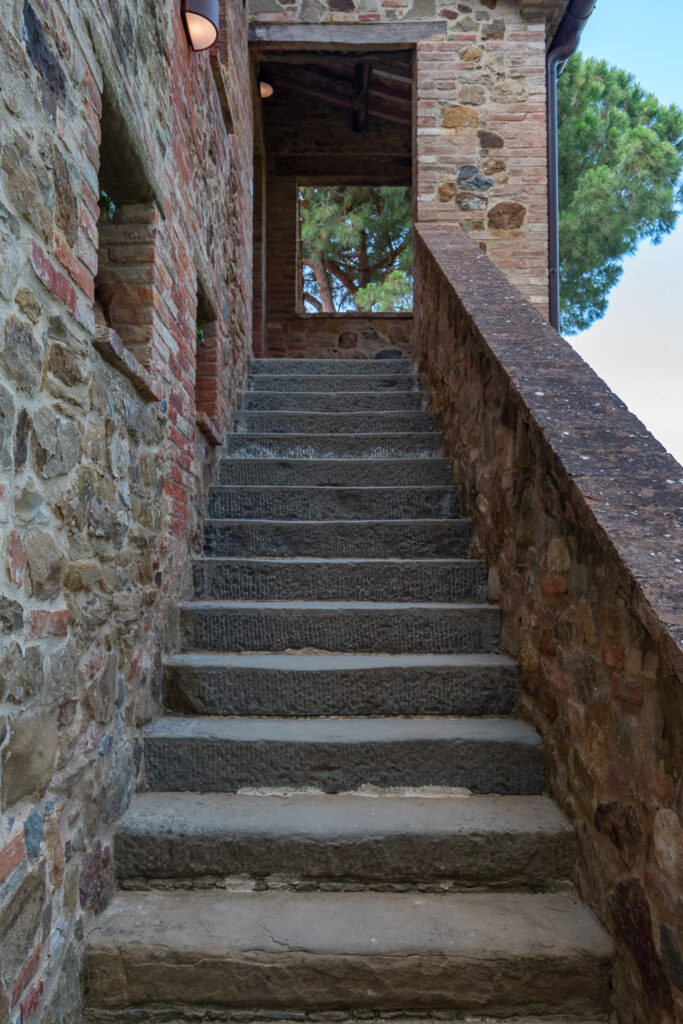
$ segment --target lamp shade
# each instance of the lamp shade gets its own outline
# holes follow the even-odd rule
[[[195,51],[201,51],[209,48],[215,43],[218,35],[219,19],[219,0],[182,0],[182,13],[186,31],[191,48]]]
[[[274,92],[274,85],[271,77],[266,71],[261,71],[258,78],[259,90],[259,94],[262,99],[270,98]]]

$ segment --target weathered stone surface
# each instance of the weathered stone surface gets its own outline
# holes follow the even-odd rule
[[[312,715],[452,715],[509,714],[514,708],[517,678],[516,666],[510,660],[496,655],[460,655],[440,656],[304,654],[268,655],[225,655],[209,653],[177,655],[165,662],[164,677],[167,702],[171,709],[182,714],[307,716]]]
[[[268,719],[163,718],[146,730],[145,759],[148,784],[152,789],[204,792],[233,792],[245,787],[313,787],[331,793],[353,790],[365,784],[382,787],[421,786],[465,787],[476,793],[539,794],[543,787],[542,751],[536,734],[522,723],[505,719],[394,719],[390,718],[312,719]]]
[[[41,312],[41,306],[33,293],[28,288],[22,288],[16,293],[14,301],[24,315],[35,325],[40,318]]]
[[[493,149],[499,149],[504,147],[504,141],[501,135],[495,132],[487,130],[483,130],[478,133],[480,144],[482,148]]]
[[[481,174],[475,165],[463,165],[458,169],[456,181],[459,187],[465,189],[471,189],[475,191],[485,191],[491,188],[494,184],[493,179]]]
[[[59,548],[53,535],[47,531],[39,530],[34,530],[28,537],[25,544],[28,575],[31,583],[30,594],[41,600],[49,600],[58,596],[61,591],[63,581],[66,570],[67,561],[63,551]]]
[[[487,216],[489,227],[499,230],[515,230],[520,228],[524,221],[526,214],[526,210],[522,204],[511,202],[506,202],[498,204],[490,209]]]
[[[3,812],[21,799],[39,799],[44,793],[53,772],[58,742],[56,713],[51,711],[25,711],[12,722],[9,739],[2,750],[2,772],[1,803]]]
[[[374,1008],[412,1006],[500,1012],[546,1012],[548,1007],[577,1014],[606,1010],[608,1003],[607,973],[611,958],[610,942],[589,913],[566,896],[550,894],[467,894],[448,898],[402,894],[222,894],[196,893],[134,893],[118,895],[91,932],[85,958],[85,991],[89,1005],[111,1008],[157,1002],[162,993],[166,1004],[207,1002],[219,1006],[255,1005],[320,1010],[348,1006]],[[535,978],[532,992],[528,983],[530,970]]]
[[[91,850],[84,855],[79,880],[79,895],[81,908],[100,911],[107,905],[114,888],[114,872],[110,846],[103,846],[98,838],[93,845]]]
[[[81,362],[77,357],[66,345],[56,341],[51,343],[47,357],[47,369],[66,385],[71,386],[83,383],[86,379],[85,371]]]
[[[443,108],[441,116],[444,128],[454,128],[477,127],[479,123],[479,116],[477,112],[466,106],[457,104],[453,104]]]
[[[446,485],[450,483],[450,464],[448,460],[437,458],[426,459],[368,460],[331,459],[327,460],[307,459],[278,460],[233,458],[221,460],[219,485],[270,485],[345,487],[382,486],[425,486]]]
[[[292,523],[282,522],[246,522],[206,521],[204,525],[205,554],[216,557],[235,555],[256,556],[260,555],[302,557],[404,557],[409,558],[453,556],[466,558],[470,539],[470,527],[467,520],[421,521],[365,522],[360,527],[354,521]]]
[[[81,440],[80,432],[76,423],[61,416],[48,405],[36,410],[33,423],[33,431],[36,461],[43,477],[48,479],[68,473],[77,463],[79,459]]]
[[[611,801],[606,803],[599,804],[595,812],[595,825],[599,832],[606,834],[612,842],[623,854],[627,864],[632,865],[636,860],[641,849],[643,838],[643,833],[638,816],[634,808],[630,805],[623,806],[616,801]]]
[[[186,878],[213,875],[285,876],[297,879],[424,883],[446,878],[458,885],[484,885],[509,888],[520,885],[550,886],[570,873],[575,855],[575,840],[572,829],[546,797],[430,797],[321,795],[255,796],[212,794],[151,793],[138,795],[116,831],[115,852],[118,877]]]
[[[670,989],[657,953],[652,932],[652,921],[650,907],[643,888],[639,880],[633,877],[619,881],[610,895],[609,904],[617,933],[632,955],[639,971],[646,997],[664,1010],[672,1010],[672,1001]]]
[[[7,197],[20,217],[26,222],[35,226],[44,242],[50,242],[53,230],[52,213],[54,205],[54,197],[51,179],[45,168],[30,153],[27,141],[18,134],[4,141],[0,163],[4,173],[5,189]]]
[[[35,338],[30,326],[16,317],[9,317],[4,326],[4,341],[0,356],[8,377],[15,382],[20,390],[34,396],[41,386],[43,366],[43,353],[42,348]]]
[[[5,984],[10,990],[36,942],[38,929],[41,923],[46,895],[45,875],[43,866],[27,875],[21,882],[16,892],[0,912],[0,973]]]
[[[13,438],[15,423],[15,415],[16,409],[14,400],[10,391],[0,384],[0,470],[6,471],[11,469],[13,465]]]

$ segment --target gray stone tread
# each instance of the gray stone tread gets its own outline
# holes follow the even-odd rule
[[[417,371],[417,362],[412,359],[389,359],[385,360],[305,358],[262,358],[252,360],[249,367],[249,375],[269,374],[274,375],[351,375],[372,376],[415,375]]]
[[[386,394],[410,392],[425,395],[423,384],[420,374],[384,375],[337,374],[333,375],[308,374],[302,373],[289,375],[275,374],[259,374],[248,379],[246,393],[251,396],[260,392],[302,395],[308,393],[314,394],[331,393],[339,395],[357,393],[382,393]]]
[[[221,484],[273,485],[354,486],[382,486],[451,485],[450,460],[436,456],[422,458],[372,459],[332,458],[328,459],[262,458],[245,456],[221,459],[219,468]]]
[[[148,739],[194,738],[254,742],[313,744],[393,743],[410,740],[514,743],[535,750],[541,750],[541,738],[527,723],[511,718],[422,717],[393,718],[233,718],[225,716],[209,716],[187,717],[165,716],[150,725],[145,732]]]
[[[317,838],[364,838],[396,835],[506,835],[517,833],[539,836],[564,832],[573,836],[573,828],[554,803],[545,796],[457,796],[451,795],[425,796],[336,794],[276,795],[211,794],[154,792],[138,794],[117,826],[117,832],[166,834],[177,831],[187,836],[210,832],[297,836]]]
[[[407,795],[376,791],[371,795],[261,795],[175,792],[139,794],[117,826],[115,839],[117,877],[170,878],[243,875],[253,878],[326,879],[380,883],[406,881],[416,884],[446,879],[461,887],[487,885],[503,888],[526,886],[546,888],[569,877],[576,859],[576,842],[573,829],[551,801],[541,796],[517,797],[445,795],[421,795],[414,789]]]
[[[391,612],[404,612],[410,609],[430,611],[445,611],[460,610],[466,613],[479,612],[498,614],[498,606],[489,603],[471,602],[436,602],[430,603],[408,602],[404,603],[396,602],[330,601],[213,601],[211,600],[178,602],[178,608],[182,611],[203,611],[258,610],[325,611],[346,611],[362,613],[368,611]]]
[[[416,390],[396,390],[387,392],[374,390],[349,392],[340,390],[288,392],[259,390],[245,392],[243,412],[277,410],[299,412],[372,412],[398,410],[421,410],[426,408],[427,396],[425,392]]]
[[[296,1007],[300,1009],[435,1007],[497,1013],[546,1012],[598,1013],[608,1010],[608,973],[613,954],[609,938],[588,909],[568,894],[501,893],[436,896],[415,894],[162,892],[118,893],[91,927],[83,961],[87,1003],[110,1008],[159,1002],[241,1006]]]
[[[193,667],[220,668],[224,667],[284,670],[293,670],[299,672],[312,672],[336,670],[342,671],[381,668],[423,668],[444,667],[459,668],[463,667],[480,668],[516,668],[516,661],[503,655],[493,654],[429,654],[423,655],[401,654],[392,655],[370,654],[316,654],[220,653],[203,652],[199,653],[178,653],[164,660],[166,665]]]

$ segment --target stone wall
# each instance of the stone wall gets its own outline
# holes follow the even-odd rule
[[[277,335],[269,341],[268,357],[345,358],[374,358],[380,353],[390,350],[405,356],[412,355],[412,332],[413,320],[411,314],[328,314],[299,315],[287,320],[280,328]]]
[[[577,883],[613,937],[618,951],[614,999],[620,1024],[679,1024],[683,1019],[683,963],[680,932],[683,901],[683,555],[680,544],[683,501],[683,470],[562,338],[557,335],[460,230],[418,224],[416,258],[416,348],[454,465],[454,474],[474,526],[473,554],[487,558],[490,568],[489,596],[503,606],[503,646],[521,665],[521,710],[543,734],[551,791],[578,830],[581,852]]]
[[[451,4],[428,0],[248,0],[253,37],[263,55],[276,48],[317,47],[328,50],[361,48],[388,48],[410,38],[410,25],[415,26],[413,177],[416,220],[459,223],[540,311],[547,314],[547,193],[545,59],[547,40],[567,4],[550,0],[472,0]]]
[[[214,56],[190,54],[175,0],[128,3],[9,0],[0,45],[0,691],[0,1020],[79,1024],[79,945],[89,922],[106,902],[113,885],[111,828],[128,801],[140,767],[142,729],[159,708],[161,656],[172,628],[172,602],[189,592],[189,555],[199,542],[198,520],[215,456],[241,386],[250,337],[251,279],[242,269],[251,245],[251,109],[245,17],[240,0],[221,5],[226,24]],[[116,203],[116,211],[100,209],[100,188]],[[197,348],[197,318],[206,320],[203,343]]]

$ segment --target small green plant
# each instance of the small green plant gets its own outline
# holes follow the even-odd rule
[[[196,328],[196,341],[197,345],[203,344],[205,340],[204,330],[205,320],[201,319],[197,321]]]
[[[116,205],[108,194],[102,188],[100,191],[101,206],[108,217],[109,221],[113,220],[116,210]]]

